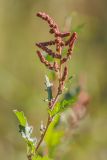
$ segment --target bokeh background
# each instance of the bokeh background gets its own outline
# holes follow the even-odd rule
[[[63,28],[65,19],[67,17],[71,17],[71,26],[73,30],[78,26],[83,26],[78,36],[78,41],[74,50],[74,54],[71,63],[69,63],[71,73],[76,75],[79,79],[81,75],[85,76],[85,87],[90,95],[91,99],[88,112],[88,116],[74,137],[73,142],[62,159],[75,160],[107,160],[107,84],[107,73],[106,69],[107,65],[107,12],[106,14],[107,6],[107,0],[98,0],[44,0],[0,0],[0,159],[5,160],[26,160],[26,153],[25,144],[18,132],[18,123],[12,111],[14,109],[19,109],[25,111],[30,123],[35,127],[34,132],[38,137],[40,123],[41,119],[45,120],[47,115],[46,110],[46,106],[42,100],[47,95],[44,91],[44,76],[47,72],[46,68],[40,63],[36,55],[36,51],[35,42],[47,40],[50,38],[47,25],[36,16],[37,11],[42,11],[46,12],[54,18],[58,22],[59,26]]]

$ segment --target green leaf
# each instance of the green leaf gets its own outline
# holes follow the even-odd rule
[[[54,58],[51,56],[47,54],[45,57],[47,61],[52,62],[53,62]]]
[[[58,113],[59,113],[60,107],[61,106],[60,102],[57,102],[53,109],[53,110],[48,109],[48,112],[52,118],[54,116]]]
[[[53,157],[53,153],[54,155],[56,148],[57,150],[57,146],[61,143],[61,138],[63,137],[64,133],[64,131],[60,130],[57,128],[55,127],[58,125],[60,118],[60,116],[56,115],[58,116],[54,117],[54,119],[50,125],[45,136],[45,141],[48,147],[49,152],[49,156],[52,157]]]
[[[14,110],[14,112],[19,121],[20,125],[25,126],[27,124],[27,120],[25,116],[24,115],[23,111],[20,111]]]
[[[42,51],[43,56],[44,56],[47,61],[52,62],[54,61],[54,58],[48,54],[44,51]]]
[[[78,95],[78,94],[80,91],[80,87],[76,87],[74,90],[66,92],[62,100],[62,101],[56,103],[56,104],[53,109],[53,110],[48,109],[48,113],[49,113],[51,117],[53,117],[58,114],[63,112],[67,109],[69,108],[67,107],[71,107],[71,105],[75,103],[77,99]]]
[[[29,154],[34,153],[36,141],[36,138],[32,138],[31,135],[33,131],[33,127],[28,125],[27,119],[24,115],[23,111],[20,111],[14,110],[14,112],[19,121],[19,131],[22,137],[26,141],[27,145],[27,153]]]
[[[71,98],[73,99],[65,100],[65,99],[60,102],[59,102],[54,106],[53,110],[50,110],[49,108],[48,112],[52,118],[53,117],[56,115],[56,114],[64,112],[67,108],[68,110],[68,107],[72,105],[76,100],[76,97]]]
[[[26,143],[27,141],[27,153],[28,155],[33,154],[35,154],[35,141],[31,141],[27,140]]]

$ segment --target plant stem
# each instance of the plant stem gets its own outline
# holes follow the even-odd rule
[[[45,131],[44,132],[41,136],[41,137],[36,147],[35,152],[36,153],[43,140],[49,126],[51,122],[50,120],[50,116],[48,114],[48,119]]]
[[[39,148],[39,147],[41,144],[44,138],[49,126],[52,121],[52,117],[51,119],[50,115],[48,115],[48,118],[45,131],[44,132],[41,136],[41,137],[36,147],[35,152],[36,153]],[[51,108],[53,108],[55,105],[59,97],[59,94],[57,94],[55,98],[53,103],[52,104]]]
[[[48,113],[48,118],[45,131],[44,132],[41,136],[41,137],[35,149],[35,152],[36,154],[45,136],[49,126],[50,125],[52,121],[52,116],[51,118],[49,114]],[[60,92],[59,94],[59,90],[58,90],[57,94],[51,106],[50,105],[51,111],[53,109],[59,98]],[[60,61],[59,74],[59,87],[60,85],[62,75],[62,71],[61,60]],[[59,54],[61,54],[61,47],[59,50]]]

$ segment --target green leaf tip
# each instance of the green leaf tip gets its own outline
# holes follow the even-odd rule
[[[14,112],[16,116],[19,121],[20,125],[25,126],[27,125],[27,120],[25,116],[23,111],[13,110],[13,112]]]

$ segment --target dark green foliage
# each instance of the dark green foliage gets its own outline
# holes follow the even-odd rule
[[[45,56],[45,57],[47,61],[52,62],[53,62],[54,58],[52,56],[48,55]]]
[[[67,109],[69,108],[67,107],[71,107],[73,103],[74,105],[75,101],[76,103],[77,97],[80,91],[80,87],[78,87],[73,90],[66,92],[61,101],[56,103],[55,108],[54,106],[53,110],[48,109],[48,114],[49,112],[50,116],[54,117],[55,115],[63,112]]]

